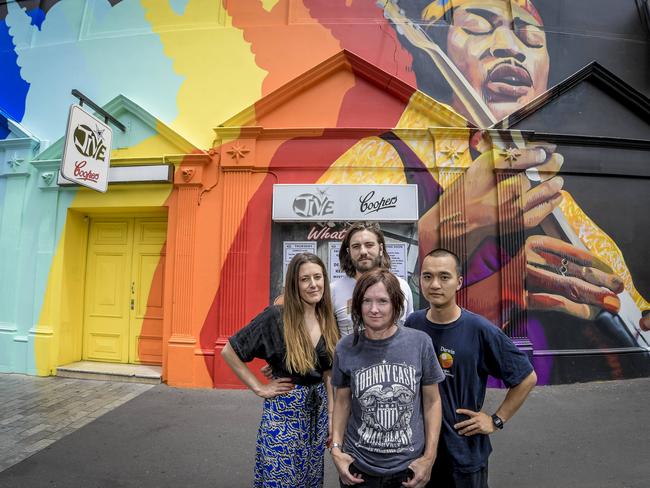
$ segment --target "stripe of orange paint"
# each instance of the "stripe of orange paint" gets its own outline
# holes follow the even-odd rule
[[[292,0],[280,0],[268,11],[258,2],[228,2],[228,12],[231,16],[233,25],[242,29],[246,40],[251,43],[251,48],[257,65],[268,73],[262,85],[262,95],[266,95],[341,50],[341,46],[328,29],[320,24],[311,15],[308,9],[300,2]]]

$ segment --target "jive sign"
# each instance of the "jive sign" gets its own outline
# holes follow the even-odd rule
[[[101,192],[106,192],[108,181],[108,172],[110,164],[110,153],[112,138],[112,129],[105,123],[85,111],[79,105],[71,105],[69,114],[61,170],[61,174],[65,179]]]

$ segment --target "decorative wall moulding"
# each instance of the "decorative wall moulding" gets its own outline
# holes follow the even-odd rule
[[[12,157],[5,161],[5,163],[0,165],[0,176],[13,176],[17,175],[24,176],[29,176],[29,166],[24,164],[24,159]]]
[[[237,142],[230,149],[226,151],[235,162],[239,165],[240,161],[246,157],[251,151],[251,150],[247,148],[244,144]]]
[[[195,168],[182,168],[181,171],[181,175],[184,181],[188,183],[191,181],[194,176],[195,172]]]
[[[40,173],[39,184],[39,188],[56,188],[55,177],[56,173],[53,171],[48,171]]]

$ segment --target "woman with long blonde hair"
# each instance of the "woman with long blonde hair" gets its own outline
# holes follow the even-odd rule
[[[330,430],[329,412],[333,404],[330,376],[334,352],[339,335],[332,310],[329,282],[323,262],[314,254],[302,253],[295,256],[288,265],[282,306],[274,305],[267,308],[230,339],[222,351],[222,356],[241,381],[265,401],[257,441],[254,487],[286,486],[310,488],[322,486],[324,469],[323,454]],[[245,364],[255,358],[265,359],[272,370],[272,379],[267,383],[262,383]]]

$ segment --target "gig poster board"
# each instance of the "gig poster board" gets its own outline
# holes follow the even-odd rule
[[[406,280],[407,280],[407,256],[406,243],[386,243],[386,251],[390,257],[391,261],[391,271],[396,275]]]
[[[345,272],[340,268],[339,252],[341,244],[340,242],[328,242],[328,274],[331,282],[340,278],[345,277]]]
[[[288,265],[293,257],[297,254],[307,252],[316,254],[317,244],[315,241],[283,241],[283,283],[286,277],[286,272]]]

